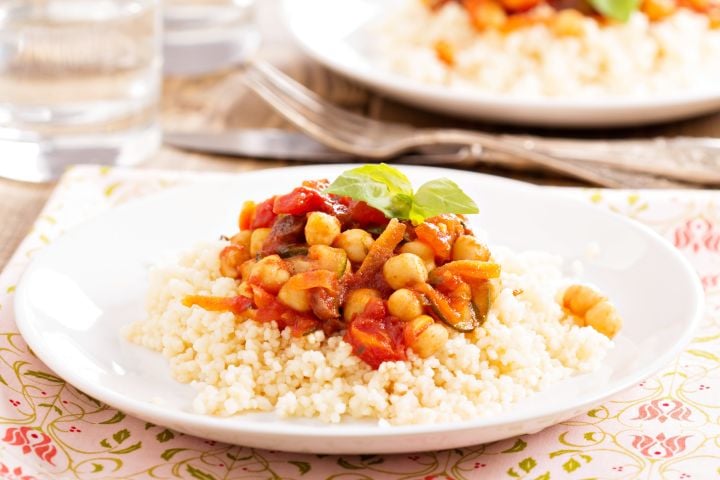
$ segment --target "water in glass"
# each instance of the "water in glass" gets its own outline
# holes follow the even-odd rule
[[[70,163],[133,164],[148,156],[159,144],[156,114],[161,78],[161,30],[158,0],[2,0],[0,4],[0,156],[0,175],[31,181],[41,181],[56,176]]]

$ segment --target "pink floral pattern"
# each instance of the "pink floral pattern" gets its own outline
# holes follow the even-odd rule
[[[689,420],[692,410],[680,401],[672,399],[656,399],[646,404],[640,405],[638,415],[633,419],[646,420],[657,420],[662,423],[666,422],[669,418],[681,421],[685,421]]]
[[[720,435],[720,324],[720,192],[636,192],[575,189],[576,196],[649,225],[675,245],[697,270],[706,289],[706,320],[687,349],[661,373],[575,418],[537,433],[490,444],[437,452],[424,452],[405,455],[323,456],[290,454],[252,449],[195,438],[130,417],[103,404],[66,384],[49,370],[28,350],[15,326],[12,307],[14,287],[31,258],[71,226],[126,201],[181,183],[227,181],[226,176],[123,170],[85,166],[69,171],[15,257],[0,275],[0,480],[103,480],[112,479],[135,480],[175,478],[211,480],[273,478],[296,480],[327,478],[420,479],[424,478],[466,480],[477,478],[508,479],[573,479],[588,478],[619,479],[642,478],[701,479],[720,469],[717,452]]]
[[[57,453],[57,448],[53,446],[51,438],[44,433],[36,429],[29,427],[21,427],[17,428],[11,428],[7,429],[2,441],[11,445],[17,446],[21,446],[23,454],[28,454],[32,452],[43,461],[53,465],[52,459]]]
[[[681,249],[689,249],[696,253],[703,249],[714,252],[720,251],[720,232],[716,231],[715,226],[707,219],[701,217],[688,220],[674,232],[674,242],[675,246]]]
[[[632,446],[636,449],[643,455],[650,458],[669,458],[678,453],[682,453],[686,448],[686,440],[691,436],[678,436],[666,437],[662,432],[654,437],[646,435],[636,435],[632,437],[634,438]]]
[[[37,480],[36,478],[30,475],[24,474],[22,467],[16,467],[12,469],[4,464],[0,462],[0,480]]]

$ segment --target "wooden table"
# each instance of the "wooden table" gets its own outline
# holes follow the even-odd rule
[[[162,103],[162,123],[166,129],[213,130],[251,128],[291,128],[257,97],[243,88],[239,79],[239,70],[228,70],[203,77],[166,79]],[[266,59],[279,66],[325,97],[346,108],[377,118],[414,124],[420,126],[450,126],[498,130],[497,126],[459,120],[397,104],[346,80],[330,72],[308,59],[295,49],[283,33],[278,31],[272,3],[261,2],[262,8],[260,23],[264,32],[265,44],[261,53]],[[13,251],[26,234],[54,188],[54,184],[38,185],[26,184],[0,179],[0,270],[4,267]],[[237,172],[291,164],[287,162],[232,158],[185,153],[168,147],[164,147],[154,156],[138,168],[172,169]],[[586,135],[619,138],[632,136],[679,135],[720,137],[720,113],[709,116],[652,128],[615,130],[598,132],[562,132],[561,135]],[[576,181],[549,174],[499,170],[477,165],[474,170],[512,177],[537,183],[561,185],[580,185]],[[556,133],[533,130],[528,133]],[[506,130],[525,132],[529,131],[515,128]]]

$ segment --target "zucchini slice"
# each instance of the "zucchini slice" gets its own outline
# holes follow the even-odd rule
[[[308,254],[308,247],[304,245],[292,244],[290,245],[284,245],[277,248],[277,253],[281,258],[285,259],[298,256],[304,256]]]
[[[427,300],[433,315],[444,323],[456,330],[462,332],[468,332],[474,330],[479,324],[475,309],[467,295],[460,295],[453,297],[447,297],[433,288],[426,283],[417,285],[416,284],[415,289],[424,296]]]
[[[491,287],[490,282],[486,281],[472,286],[472,303],[475,314],[478,321],[478,326],[480,326],[486,321],[491,305]]]

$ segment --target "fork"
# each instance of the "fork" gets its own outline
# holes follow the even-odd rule
[[[389,159],[407,151],[431,145],[462,145],[523,159],[543,167],[602,186],[616,188],[688,188],[687,184],[668,180],[654,175],[627,171],[627,169],[638,169],[639,165],[623,164],[610,165],[588,159],[580,161],[563,158],[559,155],[546,152],[549,147],[545,140],[533,137],[501,136],[467,130],[445,129],[418,129],[410,126],[374,120],[342,109],[330,103],[267,63],[255,62],[247,67],[244,78],[244,83],[271,105],[280,114],[307,134],[324,144],[337,150],[358,156],[378,160]],[[567,150],[587,153],[586,145],[593,141],[579,141],[557,140]],[[712,164],[701,173],[685,180],[715,181],[705,170],[712,168]],[[618,152],[613,142],[594,142]],[[720,180],[720,167],[715,174]],[[637,146],[638,140],[632,143]]]

